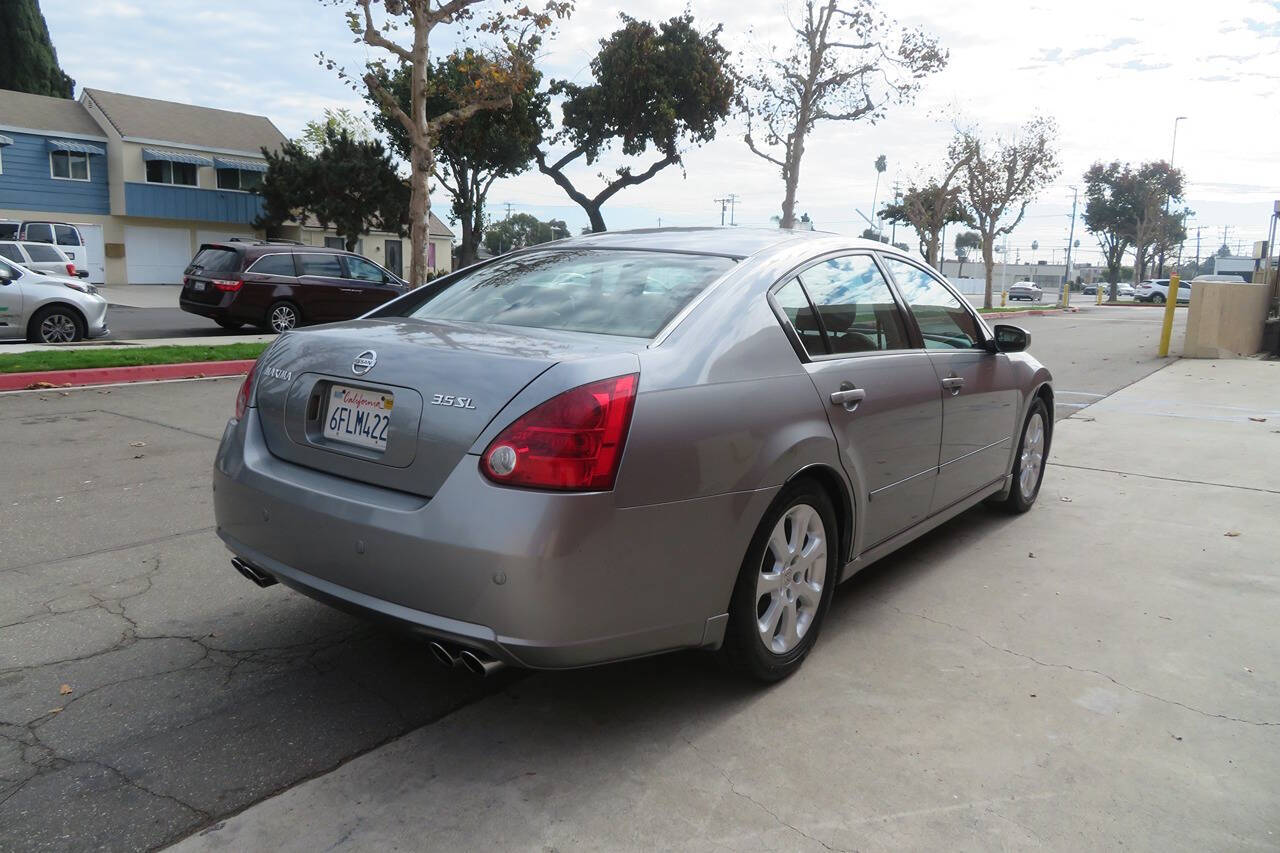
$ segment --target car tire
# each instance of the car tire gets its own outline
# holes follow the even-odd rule
[[[221,328],[229,331],[240,330],[245,323],[238,321],[218,319],[214,322]]]
[[[27,340],[31,343],[65,343],[83,340],[87,334],[87,325],[82,315],[74,309],[61,305],[52,305],[39,309],[33,316],[27,328]]]
[[[266,315],[266,327],[271,331],[279,333],[296,328],[302,324],[302,314],[295,304],[287,301],[279,301],[272,304]]]
[[[1034,504],[1042,483],[1052,430],[1047,408],[1043,400],[1037,398],[1032,405],[1024,422],[1012,471],[1010,493],[1003,503],[1003,508],[1014,515],[1024,513]]]
[[[752,539],[732,594],[723,652],[729,664],[763,682],[776,682],[796,672],[816,641],[837,581],[839,538],[834,508],[825,490],[812,480],[800,479],[785,487],[771,505]]]
[[[1156,304],[1163,304],[1166,302],[1166,298],[1161,294],[1157,293],[1152,295],[1151,301]]]

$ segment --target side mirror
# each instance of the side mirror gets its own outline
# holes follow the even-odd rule
[[[994,325],[994,339],[995,347],[998,352],[1022,352],[1029,348],[1031,340],[1031,336],[1029,332],[1019,327],[1005,324]]]
[[[13,280],[13,271],[7,266],[0,265],[0,284],[8,285]]]

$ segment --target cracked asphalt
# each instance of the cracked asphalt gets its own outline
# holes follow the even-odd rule
[[[230,569],[228,554],[213,534],[209,472],[220,429],[231,410],[239,379],[14,395],[0,397],[0,519],[0,850],[152,849],[436,718],[501,685],[439,670],[419,644],[291,594],[256,588]]]

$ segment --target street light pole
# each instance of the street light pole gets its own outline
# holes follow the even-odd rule
[[[1064,307],[1069,306],[1070,298],[1070,280],[1072,253],[1072,249],[1074,241],[1074,230],[1078,200],[1078,188],[1072,185],[1073,195],[1073,203],[1069,236],[1065,263],[1064,284],[1062,303]]]
[[[1176,145],[1178,126],[1179,122],[1188,118],[1185,116],[1177,116],[1174,122],[1172,138],[1171,153],[1169,163],[1171,173],[1174,166],[1174,159],[1176,152]],[[1158,276],[1163,278],[1164,270],[1165,255],[1163,243],[1162,243],[1159,264],[1159,269]],[[1162,229],[1167,226],[1170,198],[1166,197],[1164,216],[1164,222],[1162,222]]]

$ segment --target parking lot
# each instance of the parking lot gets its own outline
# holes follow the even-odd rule
[[[194,849],[317,849],[343,839],[354,848],[858,849],[1021,846],[1217,849],[1275,846],[1280,828],[1273,801],[1280,786],[1280,688],[1275,669],[1277,582],[1273,528],[1280,497],[1276,471],[1240,460],[1274,458],[1279,422],[1275,363],[1178,362],[1155,374],[1159,311],[1118,308],[1018,320],[1033,331],[1033,351],[1055,371],[1062,416],[1089,405],[1083,416],[1060,423],[1040,504],[1018,520],[976,508],[843,586],[815,654],[797,677],[766,691],[722,671],[705,654],[682,654],[575,673],[502,676],[486,682],[435,667],[421,646],[277,587],[261,591],[236,574],[213,533],[208,468],[238,384],[235,379],[27,394],[0,397],[0,448],[6,471],[0,566],[7,592],[0,609],[0,849],[150,849],[211,826],[185,843]]]

